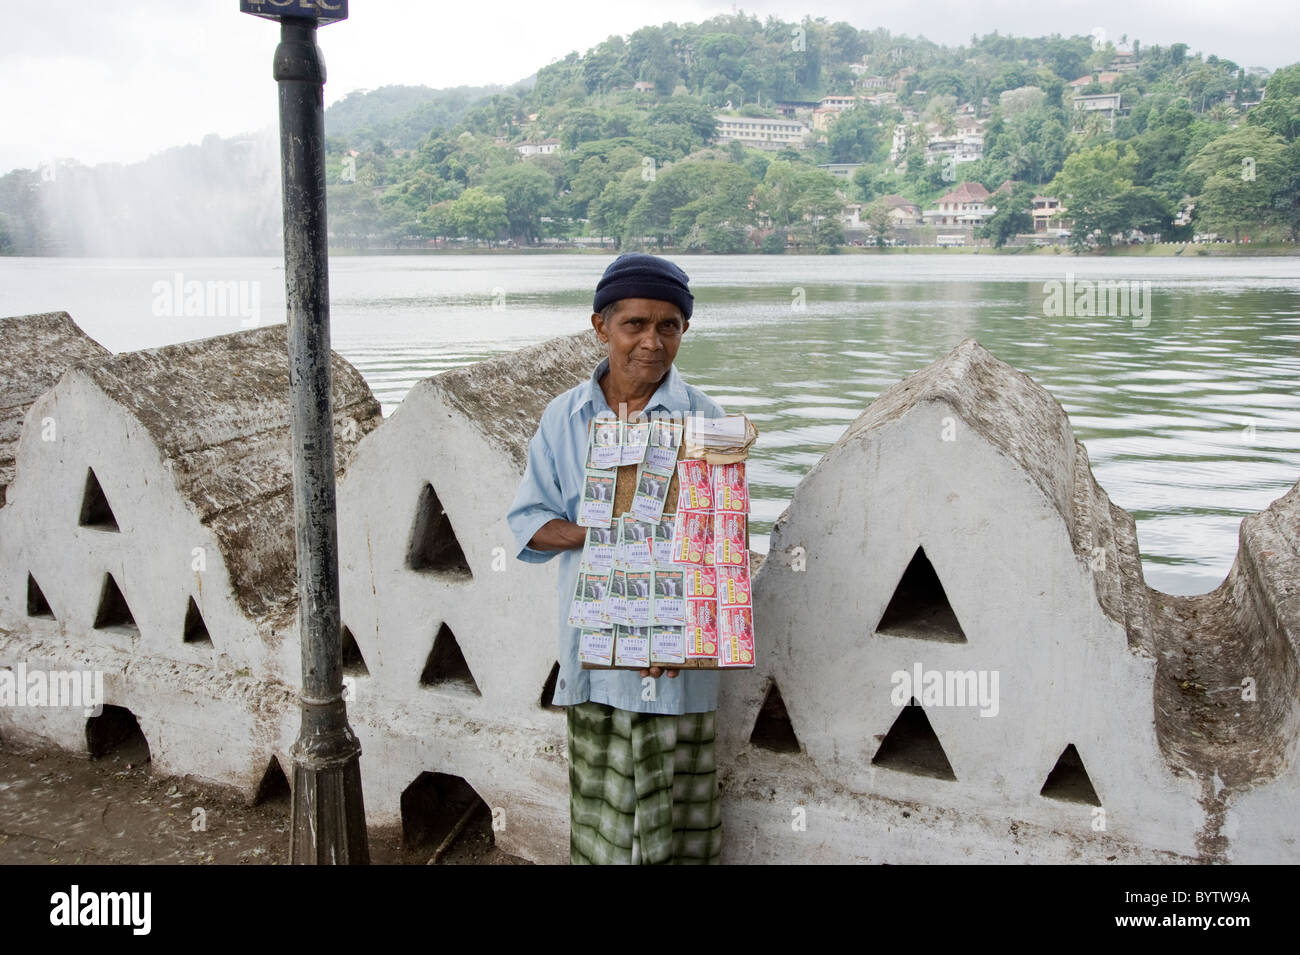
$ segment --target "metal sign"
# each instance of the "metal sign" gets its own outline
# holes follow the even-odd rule
[[[240,0],[240,11],[269,19],[278,20],[289,18],[297,18],[310,19],[321,25],[346,19],[348,14],[347,0]]]

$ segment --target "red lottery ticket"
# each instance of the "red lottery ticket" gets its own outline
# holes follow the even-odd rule
[[[749,508],[749,497],[745,467],[745,463],[742,461],[713,467],[715,508],[719,512],[747,512]]]
[[[745,667],[754,665],[755,657],[755,648],[752,612],[749,608],[728,608],[720,611],[719,620],[720,629],[719,638],[719,667]]]
[[[715,598],[717,593],[716,585],[717,577],[717,571],[715,567],[702,565],[686,568],[685,592],[687,597],[700,597]]]
[[[679,489],[678,510],[710,510],[713,505],[711,466],[702,460],[681,460],[678,464]]]
[[[681,563],[700,564],[712,564],[714,559],[713,548],[713,515],[707,512],[679,510],[676,515],[676,521],[674,531],[674,561]]]
[[[718,512],[713,517],[713,549],[716,565],[746,566],[748,559],[748,550],[746,546],[746,516],[742,514]]]
[[[724,610],[730,607],[752,607],[750,571],[748,566],[719,565],[716,569],[719,606]]]
[[[716,657],[718,652],[717,605],[715,600],[710,598],[688,598],[685,629],[687,658],[697,658]]]

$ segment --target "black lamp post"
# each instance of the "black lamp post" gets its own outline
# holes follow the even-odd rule
[[[293,750],[291,864],[368,864],[369,856],[359,763],[360,744],[350,728],[343,699],[330,348],[323,108],[324,61],[315,40],[318,25],[347,18],[347,0],[241,0],[240,11],[280,21],[282,38],[275,52],[273,73],[279,88],[286,293],[294,492],[302,672],[300,731]]]

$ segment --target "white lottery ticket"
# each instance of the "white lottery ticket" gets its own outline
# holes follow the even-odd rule
[[[613,516],[615,485],[615,473],[591,468],[585,468],[583,496],[580,504],[578,524],[585,527],[609,526]]]
[[[683,626],[653,626],[651,630],[651,660],[653,664],[679,664],[685,662],[685,635]]]
[[[607,666],[612,665],[614,642],[614,630],[601,631],[589,630],[583,630],[580,635],[579,656],[580,662]]]
[[[662,473],[649,469],[643,464],[637,470],[635,495],[630,506],[631,512],[643,521],[658,522],[662,516],[672,475],[671,470],[666,473]]]
[[[621,423],[618,418],[605,416],[592,419],[589,428],[589,446],[588,467],[607,470],[618,467],[621,462],[622,451],[621,444]]]
[[[647,419],[638,421],[628,421],[623,424],[620,465],[641,464],[645,456],[651,422]]]
[[[649,627],[627,627],[620,626],[615,629],[614,666],[649,667],[650,633]]]

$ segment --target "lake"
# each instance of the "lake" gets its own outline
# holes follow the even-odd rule
[[[1085,258],[1069,255],[1007,256],[955,255],[678,257],[696,292],[696,312],[676,362],[683,375],[730,409],[751,415],[762,432],[749,467],[754,498],[751,543],[759,552],[801,478],[877,393],[971,337],[1051,391],[1065,408],[1106,492],[1136,518],[1146,577],[1152,586],[1170,593],[1195,594],[1217,587],[1233,561],[1240,519],[1282,495],[1300,476],[1300,261],[1294,258]],[[333,346],[360,369],[389,414],[415,381],[454,366],[588,327],[592,292],[608,255],[444,255],[331,259]],[[0,258],[0,316],[64,309],[93,337],[114,351],[150,347],[239,330],[242,316],[264,323],[283,320],[283,274],[277,259],[96,260]],[[1052,282],[1136,282],[1134,298],[1104,316],[1053,305]],[[206,304],[202,315],[184,315],[184,289],[192,282],[235,283],[241,297]]]

